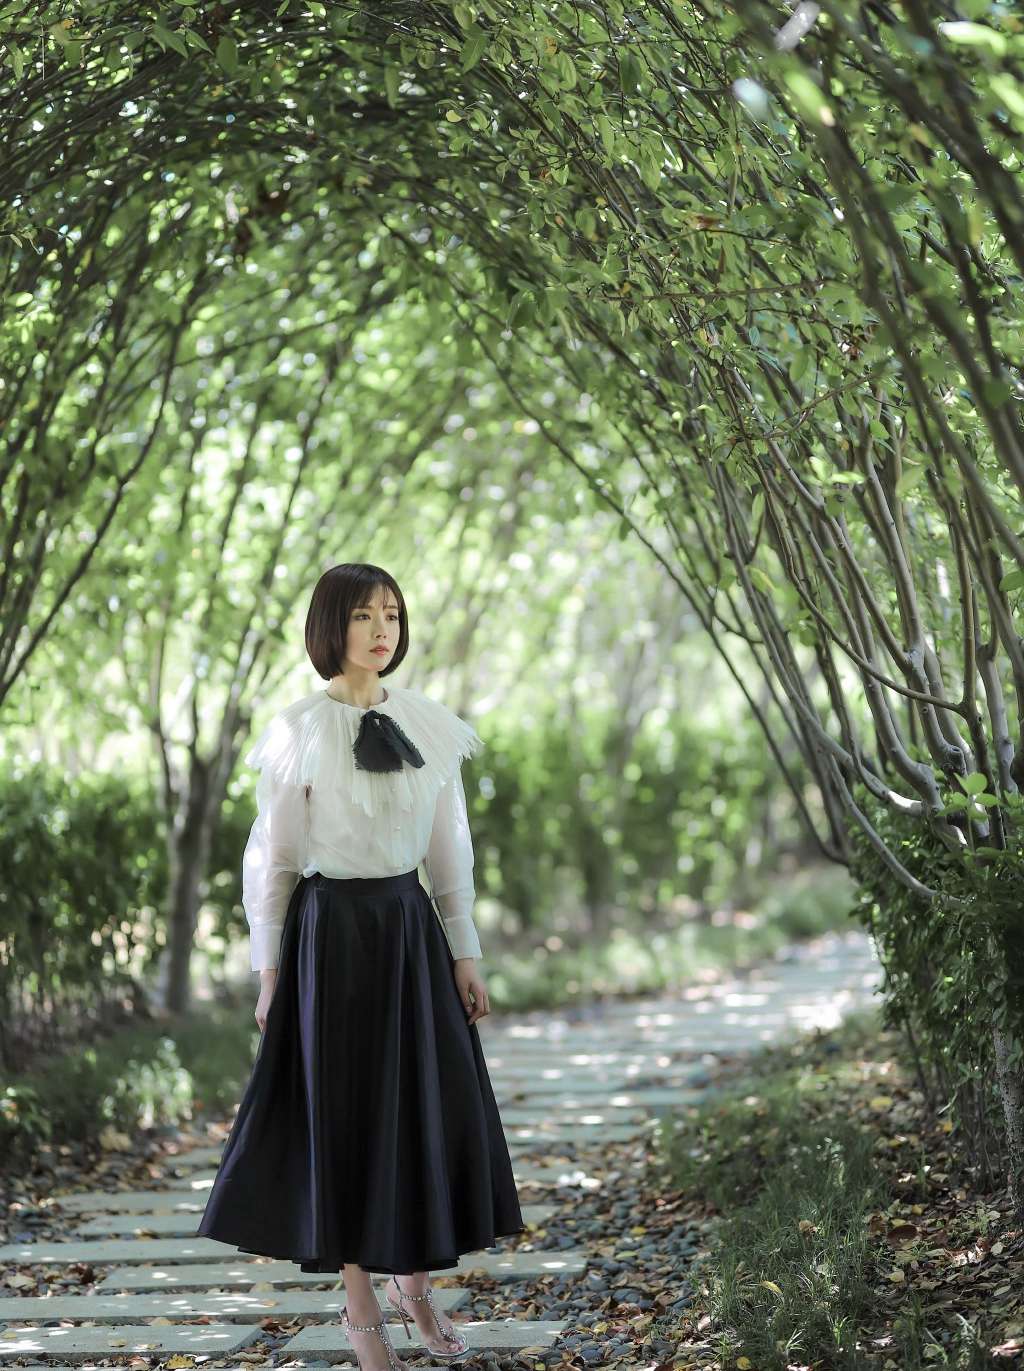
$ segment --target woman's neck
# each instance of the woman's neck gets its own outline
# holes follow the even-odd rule
[[[389,697],[378,677],[361,684],[353,691],[352,682],[343,676],[332,678],[326,690],[329,697],[341,703],[360,709],[367,709],[384,702]]]

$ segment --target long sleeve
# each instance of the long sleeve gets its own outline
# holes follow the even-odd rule
[[[267,770],[260,772],[256,787],[257,813],[242,858],[242,903],[250,929],[251,964],[253,971],[277,967],[280,939],[287,907],[304,865],[305,821],[305,795],[303,786],[283,783]]]
[[[461,769],[457,769],[439,791],[428,849],[424,861],[453,958],[482,956],[478,933],[472,915],[475,892],[473,873],[474,857]]]

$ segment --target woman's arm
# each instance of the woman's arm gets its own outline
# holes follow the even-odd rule
[[[305,787],[280,783],[265,769],[259,775],[256,791],[258,813],[251,830],[242,858],[242,903],[250,929],[250,952],[253,972],[277,968],[281,934],[288,903],[301,874],[305,859]]]
[[[478,932],[472,916],[475,893],[473,873],[474,853],[469,825],[465,793],[460,768],[456,770],[439,791],[425,864],[453,958],[479,958],[481,954]]]

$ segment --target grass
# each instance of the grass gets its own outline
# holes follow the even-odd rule
[[[876,1013],[866,1012],[794,1049],[773,1049],[758,1055],[728,1091],[696,1108],[663,1142],[671,1182],[688,1197],[699,1197],[706,1209],[711,1246],[699,1269],[700,1295],[690,1315],[697,1366],[782,1371],[826,1368],[830,1371],[972,1371],[1009,1364],[992,1349],[1019,1330],[1020,1292],[992,1303],[989,1288],[953,1284],[953,1300],[933,1293],[962,1278],[955,1252],[934,1246],[939,1230],[948,1239],[952,1215],[964,1203],[929,1182],[932,1169],[946,1179],[938,1160],[948,1157],[949,1137],[940,1124],[929,1137],[929,1121],[920,1116],[908,1133],[906,1109],[916,1107],[910,1069],[896,1036],[881,1029]],[[966,1243],[977,1226],[978,1205],[961,1235]]]

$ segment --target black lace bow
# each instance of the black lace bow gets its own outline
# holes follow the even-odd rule
[[[405,762],[418,769],[425,764],[422,755],[394,719],[371,708],[363,712],[357,737],[353,745],[353,752],[356,769],[380,772],[390,772],[399,771]]]

